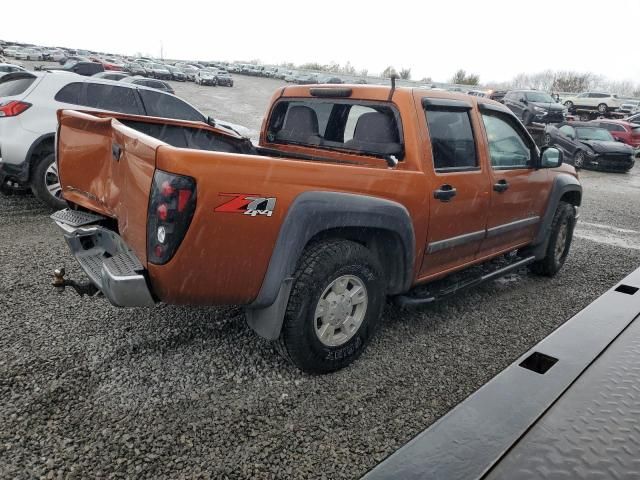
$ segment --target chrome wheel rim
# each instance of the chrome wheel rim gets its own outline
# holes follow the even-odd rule
[[[350,340],[357,332],[361,326],[367,310],[368,298],[366,287],[361,279],[352,275],[343,275],[331,282],[321,295],[315,310],[314,319],[314,329],[317,337],[323,345],[331,347],[341,346]]]
[[[46,188],[50,195],[57,199],[61,199],[61,191],[62,191],[58,174],[57,166],[56,162],[54,162],[46,169],[44,177],[44,184]]]
[[[602,113],[606,113],[607,109],[606,105],[602,104],[598,107],[598,110]]]
[[[564,254],[566,247],[567,238],[568,232],[568,228],[566,220],[560,227],[555,247],[555,257],[557,262],[560,262]]]

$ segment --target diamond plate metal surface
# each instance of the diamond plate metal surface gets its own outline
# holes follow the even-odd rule
[[[126,276],[136,275],[136,272],[143,270],[143,267],[135,255],[129,251],[121,252],[114,256],[104,260],[104,264],[113,275]]]
[[[485,478],[490,479],[640,479],[640,319],[637,318],[577,380],[489,473]]]
[[[69,209],[65,209],[56,212],[50,216],[52,219],[73,227],[77,227],[94,223],[104,219],[102,216],[88,212],[78,211]]]

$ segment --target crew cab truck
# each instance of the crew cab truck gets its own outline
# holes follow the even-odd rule
[[[231,131],[192,122],[107,113],[59,112],[57,158],[63,194],[70,207],[53,215],[75,256],[92,282],[115,306],[150,306],[157,302],[192,305],[244,304],[248,324],[260,335],[274,341],[285,357],[306,372],[324,373],[343,368],[359,356],[375,332],[388,295],[404,306],[427,303],[459,289],[527,265],[535,273],[552,276],[560,270],[568,254],[583,190],[573,167],[562,163],[562,152],[550,147],[539,149],[518,119],[506,107],[491,100],[464,95],[390,86],[287,86],[275,92],[256,147]],[[71,284],[58,270],[54,284],[60,287]],[[434,290],[429,286],[443,284],[454,274],[456,282]],[[494,269],[477,270],[491,261],[498,264]],[[461,281],[464,272],[476,272]]]

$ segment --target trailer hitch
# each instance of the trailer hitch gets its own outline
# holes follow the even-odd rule
[[[85,295],[91,297],[95,296],[101,291],[91,282],[80,283],[70,280],[64,278],[66,272],[64,268],[54,269],[54,279],[52,283],[52,286],[61,293],[65,291],[65,287],[72,287],[81,298]]]

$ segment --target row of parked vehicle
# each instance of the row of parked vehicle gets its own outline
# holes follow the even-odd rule
[[[231,72],[245,75],[254,76],[284,80],[288,83],[301,84],[341,84],[345,83],[366,84],[366,79],[362,78],[346,81],[338,75],[332,74],[324,74],[308,72],[303,72],[283,67],[236,63],[238,64],[229,64],[225,67]]]

